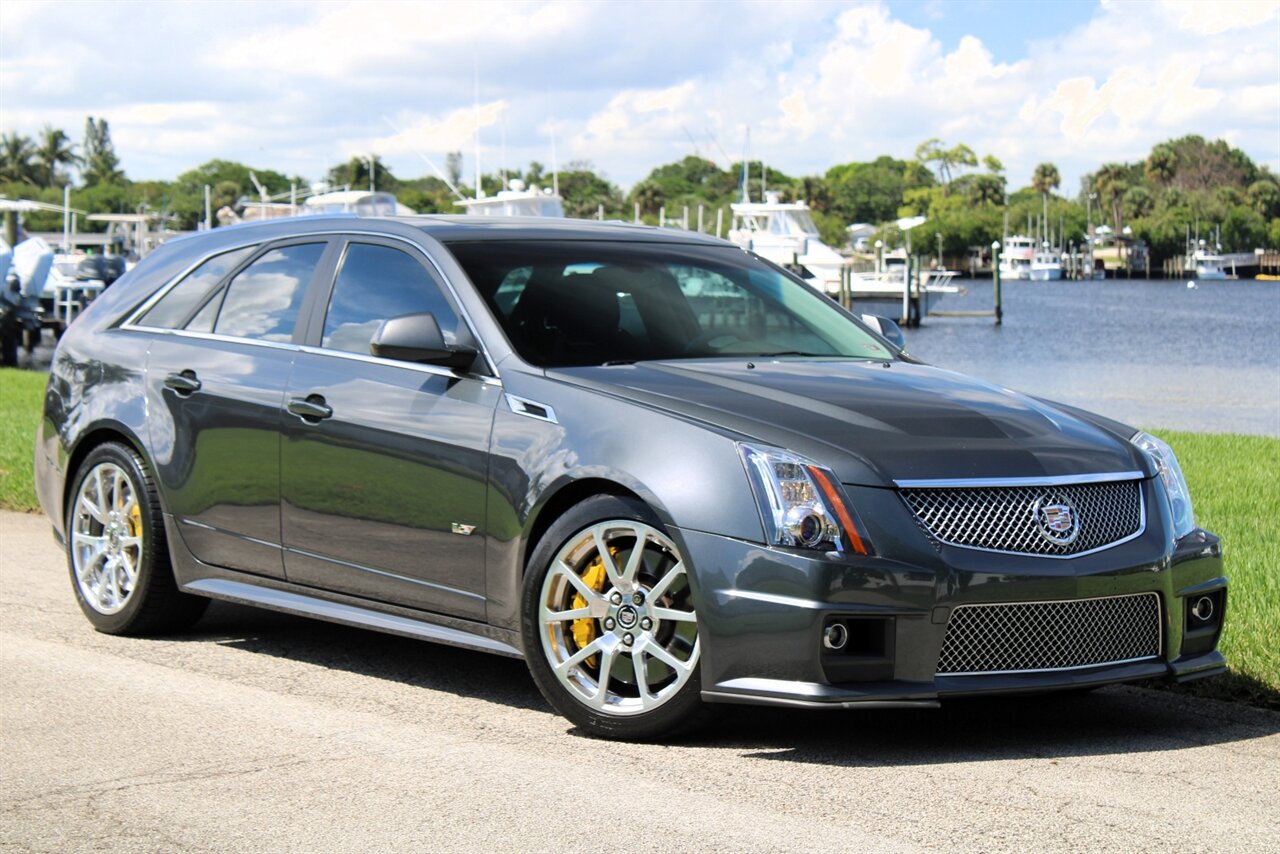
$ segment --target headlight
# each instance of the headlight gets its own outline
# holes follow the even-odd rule
[[[1131,442],[1144,451],[1153,459],[1157,467],[1160,479],[1169,498],[1174,525],[1175,538],[1180,538],[1191,532],[1196,526],[1189,490],[1184,476],[1174,453],[1170,446],[1161,440],[1145,432],[1139,432],[1132,437]]]
[[[836,479],[830,471],[805,458],[786,450],[745,444],[738,446],[759,508],[768,544],[808,549],[847,551],[865,555],[872,553],[870,543],[855,513],[844,497]]]

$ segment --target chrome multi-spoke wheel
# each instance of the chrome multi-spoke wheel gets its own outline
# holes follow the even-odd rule
[[[522,633],[526,662],[542,694],[556,709],[590,735],[631,740],[668,739],[695,728],[712,714],[701,699],[700,647],[696,603],[697,577],[656,515],[645,504],[632,497],[602,495],[588,499],[564,512],[545,532],[530,557],[523,587]]]
[[[94,466],[82,480],[75,499],[70,536],[71,557],[76,581],[84,601],[101,614],[116,614],[124,608],[134,591],[143,557],[142,514],[137,489],[124,469],[115,462],[103,461]]]
[[[603,521],[580,532],[560,549],[543,581],[538,611],[542,648],[558,681],[577,699],[594,710],[613,715],[631,715],[653,710],[677,694],[690,678],[699,657],[696,621],[686,570],[672,541],[655,528],[638,520]]]
[[[83,613],[98,630],[114,634],[148,634],[182,629],[199,619],[209,600],[180,592],[172,570],[158,497],[145,462],[132,448],[110,441],[92,449],[79,465],[67,509],[65,527],[71,581]]]

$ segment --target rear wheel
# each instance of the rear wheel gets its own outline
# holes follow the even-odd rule
[[[678,549],[651,511],[637,500],[602,495],[577,505],[550,528],[533,554],[523,591],[524,641],[527,663],[541,692],[558,711],[591,735],[617,739],[640,740],[677,736],[700,723],[707,712],[700,699],[699,643],[697,621],[687,570]]]
[[[145,634],[171,632],[189,627],[203,614],[209,600],[179,592],[172,571],[156,489],[143,461],[130,447],[108,442],[94,449],[80,466],[67,517],[68,559],[72,585],[82,611],[97,630],[111,634]]]

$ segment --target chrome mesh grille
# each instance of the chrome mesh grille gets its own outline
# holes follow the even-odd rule
[[[1143,524],[1143,510],[1140,481],[1128,481],[1045,486],[938,488],[903,488],[900,493],[922,527],[936,539],[952,545],[1031,555],[1071,556],[1117,543],[1139,533]],[[1048,504],[1070,504],[1079,521],[1079,533],[1072,542],[1063,544],[1045,532],[1035,516],[1038,501],[1041,506]]]
[[[1151,593],[1077,600],[956,606],[951,614],[937,667],[937,675],[959,675],[1077,668],[1158,656],[1161,650],[1162,629],[1159,594]]]

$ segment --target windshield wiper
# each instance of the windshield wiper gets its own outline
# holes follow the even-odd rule
[[[755,357],[791,356],[814,357],[838,357],[838,354],[827,353],[823,354],[792,350],[786,350],[774,352],[755,354]]]
[[[629,360],[610,360],[602,362],[601,366],[607,367],[612,366],[622,366],[635,364],[638,360],[634,359]]]

